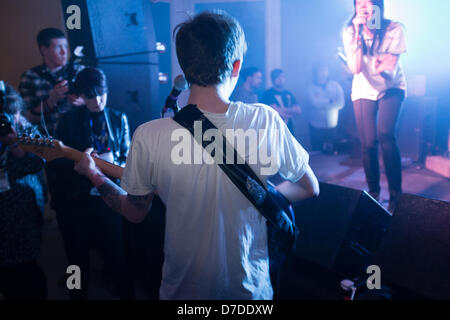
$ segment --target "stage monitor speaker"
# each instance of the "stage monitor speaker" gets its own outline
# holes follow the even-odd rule
[[[344,240],[336,257],[333,267],[335,271],[350,277],[358,274],[365,273],[368,265],[372,264],[372,261],[387,231],[393,216],[367,193],[363,191],[359,199],[352,218],[351,223]]]
[[[295,255],[303,259],[320,265],[346,276],[357,276],[364,272],[367,264],[380,244],[389,224],[391,216],[386,210],[364,191],[324,183],[320,183],[320,196],[316,199],[306,201],[294,208],[297,225],[300,231],[300,236],[296,244]]]
[[[106,73],[109,88],[108,106],[123,111],[128,115],[132,132],[136,127],[142,123],[159,117],[162,106],[158,104],[160,83],[158,79],[159,67],[159,59],[156,50],[156,39],[150,1],[146,0],[125,0],[113,2],[108,0],[61,0],[65,22],[72,15],[67,13],[67,8],[75,4],[80,8],[81,18],[81,29],[67,29],[68,39],[72,50],[79,46],[84,46],[83,52],[86,60],[91,61]]]
[[[410,290],[432,299],[450,299],[450,202],[428,199],[413,195],[403,194],[400,199],[393,216],[392,222],[380,248],[374,263],[380,266],[382,282],[386,281]]]

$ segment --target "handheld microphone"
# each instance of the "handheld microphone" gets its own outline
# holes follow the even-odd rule
[[[361,39],[363,35],[363,30],[364,26],[363,24],[359,24],[358,30],[358,34],[360,38]]]
[[[162,117],[164,117],[164,115],[169,109],[173,110],[175,114],[179,111],[179,108],[177,102],[178,97],[181,93],[183,91],[188,87],[187,81],[183,75],[179,75],[175,78],[174,83],[174,85],[171,92],[167,98],[165,102],[165,104],[162,110]]]

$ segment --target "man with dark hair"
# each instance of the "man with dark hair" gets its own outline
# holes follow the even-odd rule
[[[274,69],[271,73],[272,88],[268,90],[264,93],[263,100],[262,102],[270,106],[276,110],[280,115],[287,125],[291,133],[294,134],[293,122],[293,118],[301,114],[301,108],[297,104],[296,100],[293,94],[289,91],[284,88],[286,80],[283,70],[279,69]]]
[[[51,194],[52,206],[55,210],[58,223],[65,245],[69,265],[78,265],[82,271],[81,290],[70,290],[71,299],[84,299],[88,298],[89,258],[89,249],[96,249],[103,258],[107,270],[110,274],[119,294],[121,299],[130,299],[134,298],[132,282],[125,259],[122,226],[123,222],[121,217],[116,214],[103,202],[94,186],[85,178],[73,171],[73,162],[65,159],[60,159],[48,163],[48,177]],[[92,68],[86,68],[78,74],[74,87],[75,91],[83,100],[85,104],[62,115],[55,132],[55,137],[71,147],[80,150],[88,148],[93,148],[100,159],[119,165],[124,165],[129,147],[129,134],[128,123],[126,115],[106,107],[108,90],[105,74],[100,69]]]
[[[37,43],[39,51],[43,58],[43,64],[32,68],[22,74],[20,81],[19,90],[23,98],[26,105],[26,110],[25,114],[28,120],[33,123],[39,125],[40,132],[53,135],[60,114],[70,110],[72,106],[79,106],[83,104],[82,99],[69,92],[69,82],[73,81],[76,75],[82,68],[80,65],[68,64],[68,46],[67,41],[63,32],[54,28],[48,28],[40,31],[37,37]]]
[[[202,147],[197,144],[189,131],[171,118],[153,120],[142,125],[136,130],[121,182],[121,188],[111,182],[96,166],[88,150],[75,168],[81,174],[86,175],[98,190],[108,205],[132,222],[140,222],[146,217],[156,192],[166,206],[166,217],[163,272],[160,293],[160,299],[272,299],[273,293],[269,271],[268,245],[266,220],[247,197],[238,189]],[[176,44],[178,60],[190,85],[189,108],[195,107],[223,133],[231,134],[230,139],[240,141],[241,133],[252,135],[258,131],[261,140],[245,146],[240,154],[246,160],[258,150],[266,149],[267,153],[273,155],[270,169],[262,161],[250,162],[251,169],[265,182],[269,176],[279,172],[286,180],[276,188],[292,202],[303,200],[318,193],[318,183],[308,164],[308,154],[292,136],[279,116],[272,108],[264,105],[248,105],[241,102],[232,102],[228,99],[237,82],[246,47],[244,33],[239,23],[233,18],[223,12],[204,12],[177,27]],[[198,155],[203,160],[198,163]]]
[[[262,73],[258,68],[254,67],[250,67],[243,70],[241,74],[242,83],[237,86],[232,95],[231,98],[234,101],[240,101],[246,103],[259,103],[259,98],[255,91],[259,88],[262,82]]]

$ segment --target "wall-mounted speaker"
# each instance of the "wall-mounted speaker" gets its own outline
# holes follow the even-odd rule
[[[72,15],[66,12],[68,7],[72,5],[79,5],[81,16],[81,29],[67,29],[68,38],[71,48],[75,49],[78,45],[84,47],[83,53],[86,59],[104,71],[107,77],[109,89],[108,106],[123,111],[128,115],[132,132],[139,124],[159,117],[162,106],[159,103],[159,82],[158,78],[159,66],[159,60],[156,48],[156,40],[150,0],[126,0],[115,2],[104,0],[61,0],[65,21]]]

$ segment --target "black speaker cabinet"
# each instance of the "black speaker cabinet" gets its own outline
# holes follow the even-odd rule
[[[393,216],[367,193],[362,191],[358,201],[348,230],[341,246],[337,254],[333,268],[335,271],[350,277],[366,272],[367,266],[372,264],[373,259],[385,236],[389,227],[392,217]]]
[[[401,286],[431,299],[450,299],[450,202],[428,199],[413,195],[403,194],[395,211],[391,224],[378,253],[375,262],[381,268],[381,278],[394,284]]]
[[[83,46],[85,58],[104,71],[107,77],[109,88],[108,106],[127,112],[132,132],[139,124],[159,117],[162,106],[158,104],[160,86],[158,78],[159,66],[158,54],[156,50],[156,39],[150,1],[146,0],[125,0],[113,2],[109,0],[61,0],[65,22],[71,15],[66,12],[68,7],[75,5],[79,6],[81,15],[81,29],[67,29],[68,38],[72,50],[79,46]]]
[[[303,259],[333,270],[345,276],[356,276],[365,272],[366,266],[370,261],[374,253],[378,248],[391,220],[391,215],[378,203],[364,191],[333,185],[320,183],[320,194],[318,198],[304,202],[294,208],[297,226],[300,230],[300,236],[296,244],[295,255]]]

